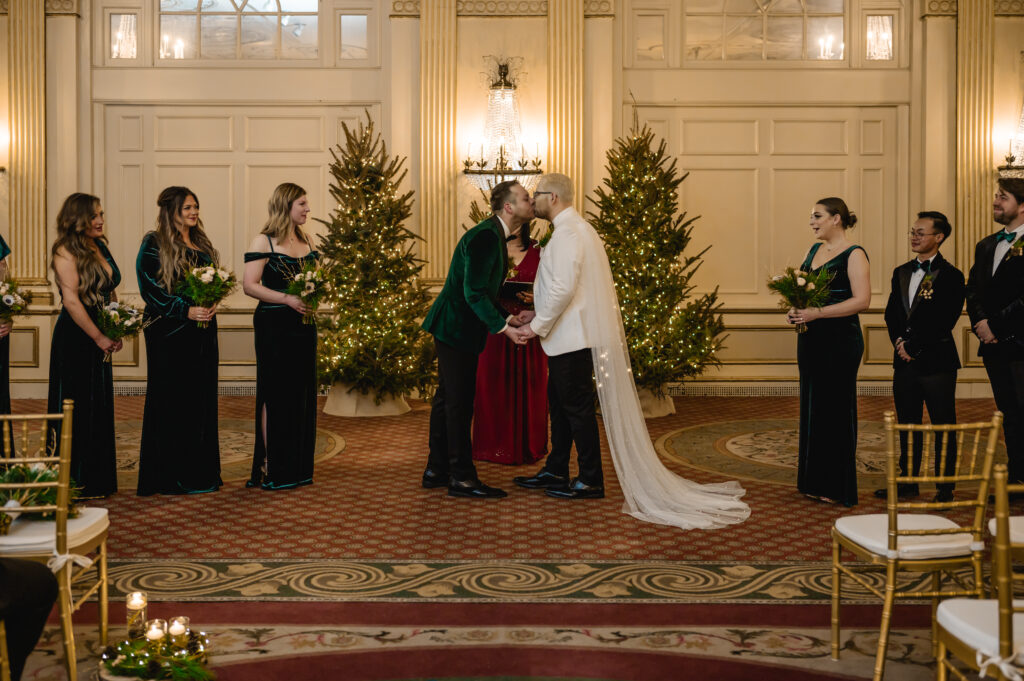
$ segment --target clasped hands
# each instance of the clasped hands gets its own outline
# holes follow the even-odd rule
[[[822,314],[820,308],[809,308],[801,309],[791,308],[787,313],[787,322],[791,324],[807,323],[821,318]]]
[[[187,318],[190,320],[200,322],[209,322],[215,314],[217,309],[217,303],[210,307],[205,307],[193,306],[188,308]]]
[[[512,341],[518,345],[525,345],[529,339],[536,337],[536,334],[529,325],[535,316],[535,312],[531,310],[525,310],[508,319],[508,325],[503,333]]]
[[[981,342],[985,344],[997,343],[998,341],[990,327],[987,319],[983,319],[973,325],[973,330]]]

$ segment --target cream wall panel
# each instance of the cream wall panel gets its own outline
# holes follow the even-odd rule
[[[221,365],[235,365],[240,366],[255,365],[254,338],[254,332],[251,326],[241,326],[231,323],[226,323],[218,322],[218,346]],[[237,320],[231,319],[232,323]]]
[[[891,365],[893,357],[893,346],[888,334],[887,326],[881,325],[869,325],[863,327],[865,350],[862,361],[866,365]]]
[[[876,266],[870,269],[870,278],[873,296],[887,296],[889,283],[891,282],[891,269],[886,269],[883,249],[885,236],[886,215],[895,215],[892,197],[894,183],[885,176],[884,168],[863,168],[860,172],[860,182],[859,201],[850,209],[855,211],[858,217],[858,224],[847,234],[850,240],[863,246],[868,254],[869,260],[873,257],[877,260]],[[901,223],[890,221],[891,229],[898,232]],[[873,301],[875,305],[884,305],[886,298]]]
[[[14,326],[10,334],[10,367],[39,368],[41,352],[39,328],[28,326]],[[26,322],[27,318],[20,318],[18,322]],[[45,351],[49,353],[49,345]]]
[[[847,122],[834,120],[823,121],[807,120],[775,120],[771,126],[771,153],[775,155],[844,155],[848,153]]]
[[[105,227],[109,240],[109,245],[122,273],[122,282],[135,282],[135,263],[140,237],[139,230],[144,227],[153,228],[146,224],[143,202],[146,195],[142,164],[129,164],[125,163],[109,169],[117,172],[116,184],[118,195],[105,197],[105,206],[108,211],[113,207],[117,220],[108,218]],[[127,287],[134,292],[138,291],[137,284]]]
[[[884,155],[884,122],[880,120],[865,120],[861,122],[860,151],[861,155]]]
[[[321,151],[324,147],[324,116],[245,116],[245,145],[247,151]]]
[[[736,293],[757,294],[767,276],[767,271],[759,272],[758,255],[761,238],[761,221],[758,211],[759,179],[757,169],[723,169],[695,169],[680,186],[680,205],[690,212],[690,216],[701,215],[694,226],[694,235],[707,239],[712,238],[714,246],[705,255],[702,267],[715,272],[721,293]],[[688,208],[697,204],[716,207],[713,211],[702,213]]]
[[[758,151],[758,121],[754,120],[743,121],[703,120],[683,120],[680,138],[680,147],[676,153],[690,155],[756,155]]]
[[[791,326],[730,325],[727,330],[728,337],[722,350],[717,356],[725,364],[796,364],[796,333]]]
[[[118,148],[119,151],[143,151],[143,135],[142,120],[141,116],[136,115],[119,117],[118,134],[119,143]]]
[[[154,150],[159,151],[229,151],[233,149],[233,124],[231,116],[192,116],[158,115],[155,121],[155,139]]]

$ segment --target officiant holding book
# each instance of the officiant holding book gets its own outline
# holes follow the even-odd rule
[[[547,358],[537,337],[522,344],[514,343],[502,334],[488,336],[487,343],[478,363],[473,428],[473,460],[513,465],[534,463],[546,456],[548,436]],[[499,292],[499,306],[512,315],[532,307],[532,289],[540,261],[540,246],[530,235],[530,222],[522,227],[518,236],[510,237],[507,242],[508,274]]]

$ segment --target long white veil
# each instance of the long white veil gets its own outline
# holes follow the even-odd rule
[[[699,484],[678,476],[666,468],[659,459],[648,433],[633,379],[624,330],[611,271],[602,240],[592,226],[581,219],[579,228],[584,262],[579,283],[589,299],[584,318],[586,336],[592,348],[597,390],[611,456],[625,499],[623,511],[643,521],[692,529],[711,529],[741,522],[749,517],[750,508],[740,499],[746,492],[736,481],[711,484]]]

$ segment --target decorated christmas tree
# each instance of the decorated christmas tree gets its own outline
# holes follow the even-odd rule
[[[590,221],[604,240],[616,286],[637,389],[647,388],[655,397],[663,397],[668,383],[701,374],[707,365],[717,363],[715,356],[724,327],[718,310],[717,291],[694,297],[691,280],[708,248],[694,254],[686,254],[695,220],[678,211],[678,188],[688,174],[679,175],[675,160],[667,157],[665,140],[655,143],[655,135],[645,124],[641,129],[635,117],[629,136],[616,140],[615,147],[607,153],[607,177],[595,193],[597,213],[589,213]]]
[[[319,326],[319,365],[322,384],[339,383],[373,398],[378,403],[387,398],[399,398],[417,390],[428,393],[434,383],[433,350],[430,337],[418,326],[429,306],[429,290],[419,276],[425,263],[413,253],[414,242],[418,237],[403,225],[411,214],[412,192],[400,193],[399,187],[406,173],[402,167],[406,159],[391,157],[368,115],[366,126],[361,123],[355,131],[344,125],[345,143],[333,150],[331,194],[337,206],[321,238],[320,250],[324,257],[332,290],[325,302],[334,312],[321,318]]]

